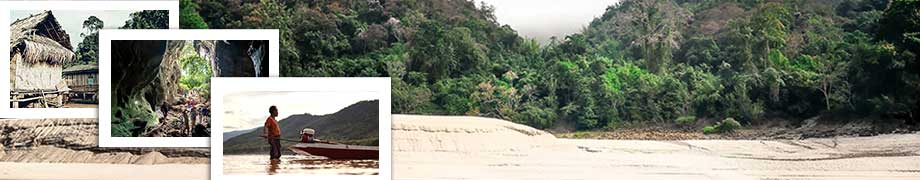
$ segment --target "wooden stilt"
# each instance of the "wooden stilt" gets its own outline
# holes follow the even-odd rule
[[[15,94],[11,97],[13,98],[11,104],[12,102],[12,108],[19,108],[19,100],[20,96],[19,94]]]

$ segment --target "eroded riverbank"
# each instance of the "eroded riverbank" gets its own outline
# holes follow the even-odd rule
[[[0,179],[208,179],[208,158],[210,154],[208,148],[105,148],[97,147],[98,132],[96,119],[0,119]]]
[[[468,117],[418,116],[394,115],[393,134],[394,174],[397,179],[609,179],[617,178],[636,179],[916,179],[920,177],[920,134],[898,134],[867,137],[811,138],[800,140],[678,140],[674,141],[558,139],[547,133],[520,125],[496,119]]]

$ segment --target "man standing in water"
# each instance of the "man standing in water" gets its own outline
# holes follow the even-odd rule
[[[269,108],[270,115],[267,119],[264,125],[263,137],[267,139],[271,147],[270,156],[270,160],[279,160],[281,155],[280,148],[280,138],[281,134],[280,129],[276,120],[275,119],[278,115],[278,111],[275,105]]]

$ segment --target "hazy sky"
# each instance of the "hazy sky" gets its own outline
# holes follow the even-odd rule
[[[103,21],[106,29],[115,29],[124,25],[126,21],[130,19],[130,13],[135,12],[131,10],[94,10],[90,11],[84,10],[52,10],[52,13],[68,35],[70,36],[70,40],[73,48],[78,48],[78,44],[84,39],[79,35],[83,32],[82,23],[91,16],[95,16]],[[23,18],[28,17],[33,14],[37,14],[43,12],[43,10],[15,10],[11,12],[11,23]]]
[[[279,121],[291,115],[308,113],[315,115],[322,115],[334,113],[348,106],[360,101],[377,99],[380,93],[372,92],[239,92],[225,95],[223,101],[224,111],[224,132],[253,128],[263,125],[269,114],[267,109],[273,105],[277,106],[279,110],[279,115],[276,119]]]
[[[519,34],[525,37],[537,39],[540,43],[547,43],[550,37],[555,36],[561,39],[568,34],[580,32],[584,26],[585,27],[596,17],[600,17],[605,11],[608,6],[615,4],[618,0],[508,0],[475,0],[478,6],[480,1],[491,5],[495,7],[495,15],[500,24],[507,24],[519,32]]]

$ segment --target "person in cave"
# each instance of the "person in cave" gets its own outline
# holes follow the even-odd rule
[[[169,114],[170,109],[168,108],[170,108],[168,104],[166,103],[162,103],[160,106],[160,111],[162,112],[162,116],[161,119],[166,119],[166,118]]]
[[[197,111],[195,110],[196,104],[196,100],[194,96],[190,96],[187,102],[188,108],[186,112],[188,113],[187,126],[185,126],[189,128],[186,130],[190,133],[187,134],[191,135],[193,131],[193,129],[196,124],[197,115]]]
[[[270,160],[275,161],[280,159],[281,153],[281,149],[280,140],[281,132],[278,123],[275,118],[278,116],[278,111],[276,106],[271,106],[269,109],[270,116],[266,120],[264,126],[263,133],[262,137],[266,138],[271,147],[270,154]]]

